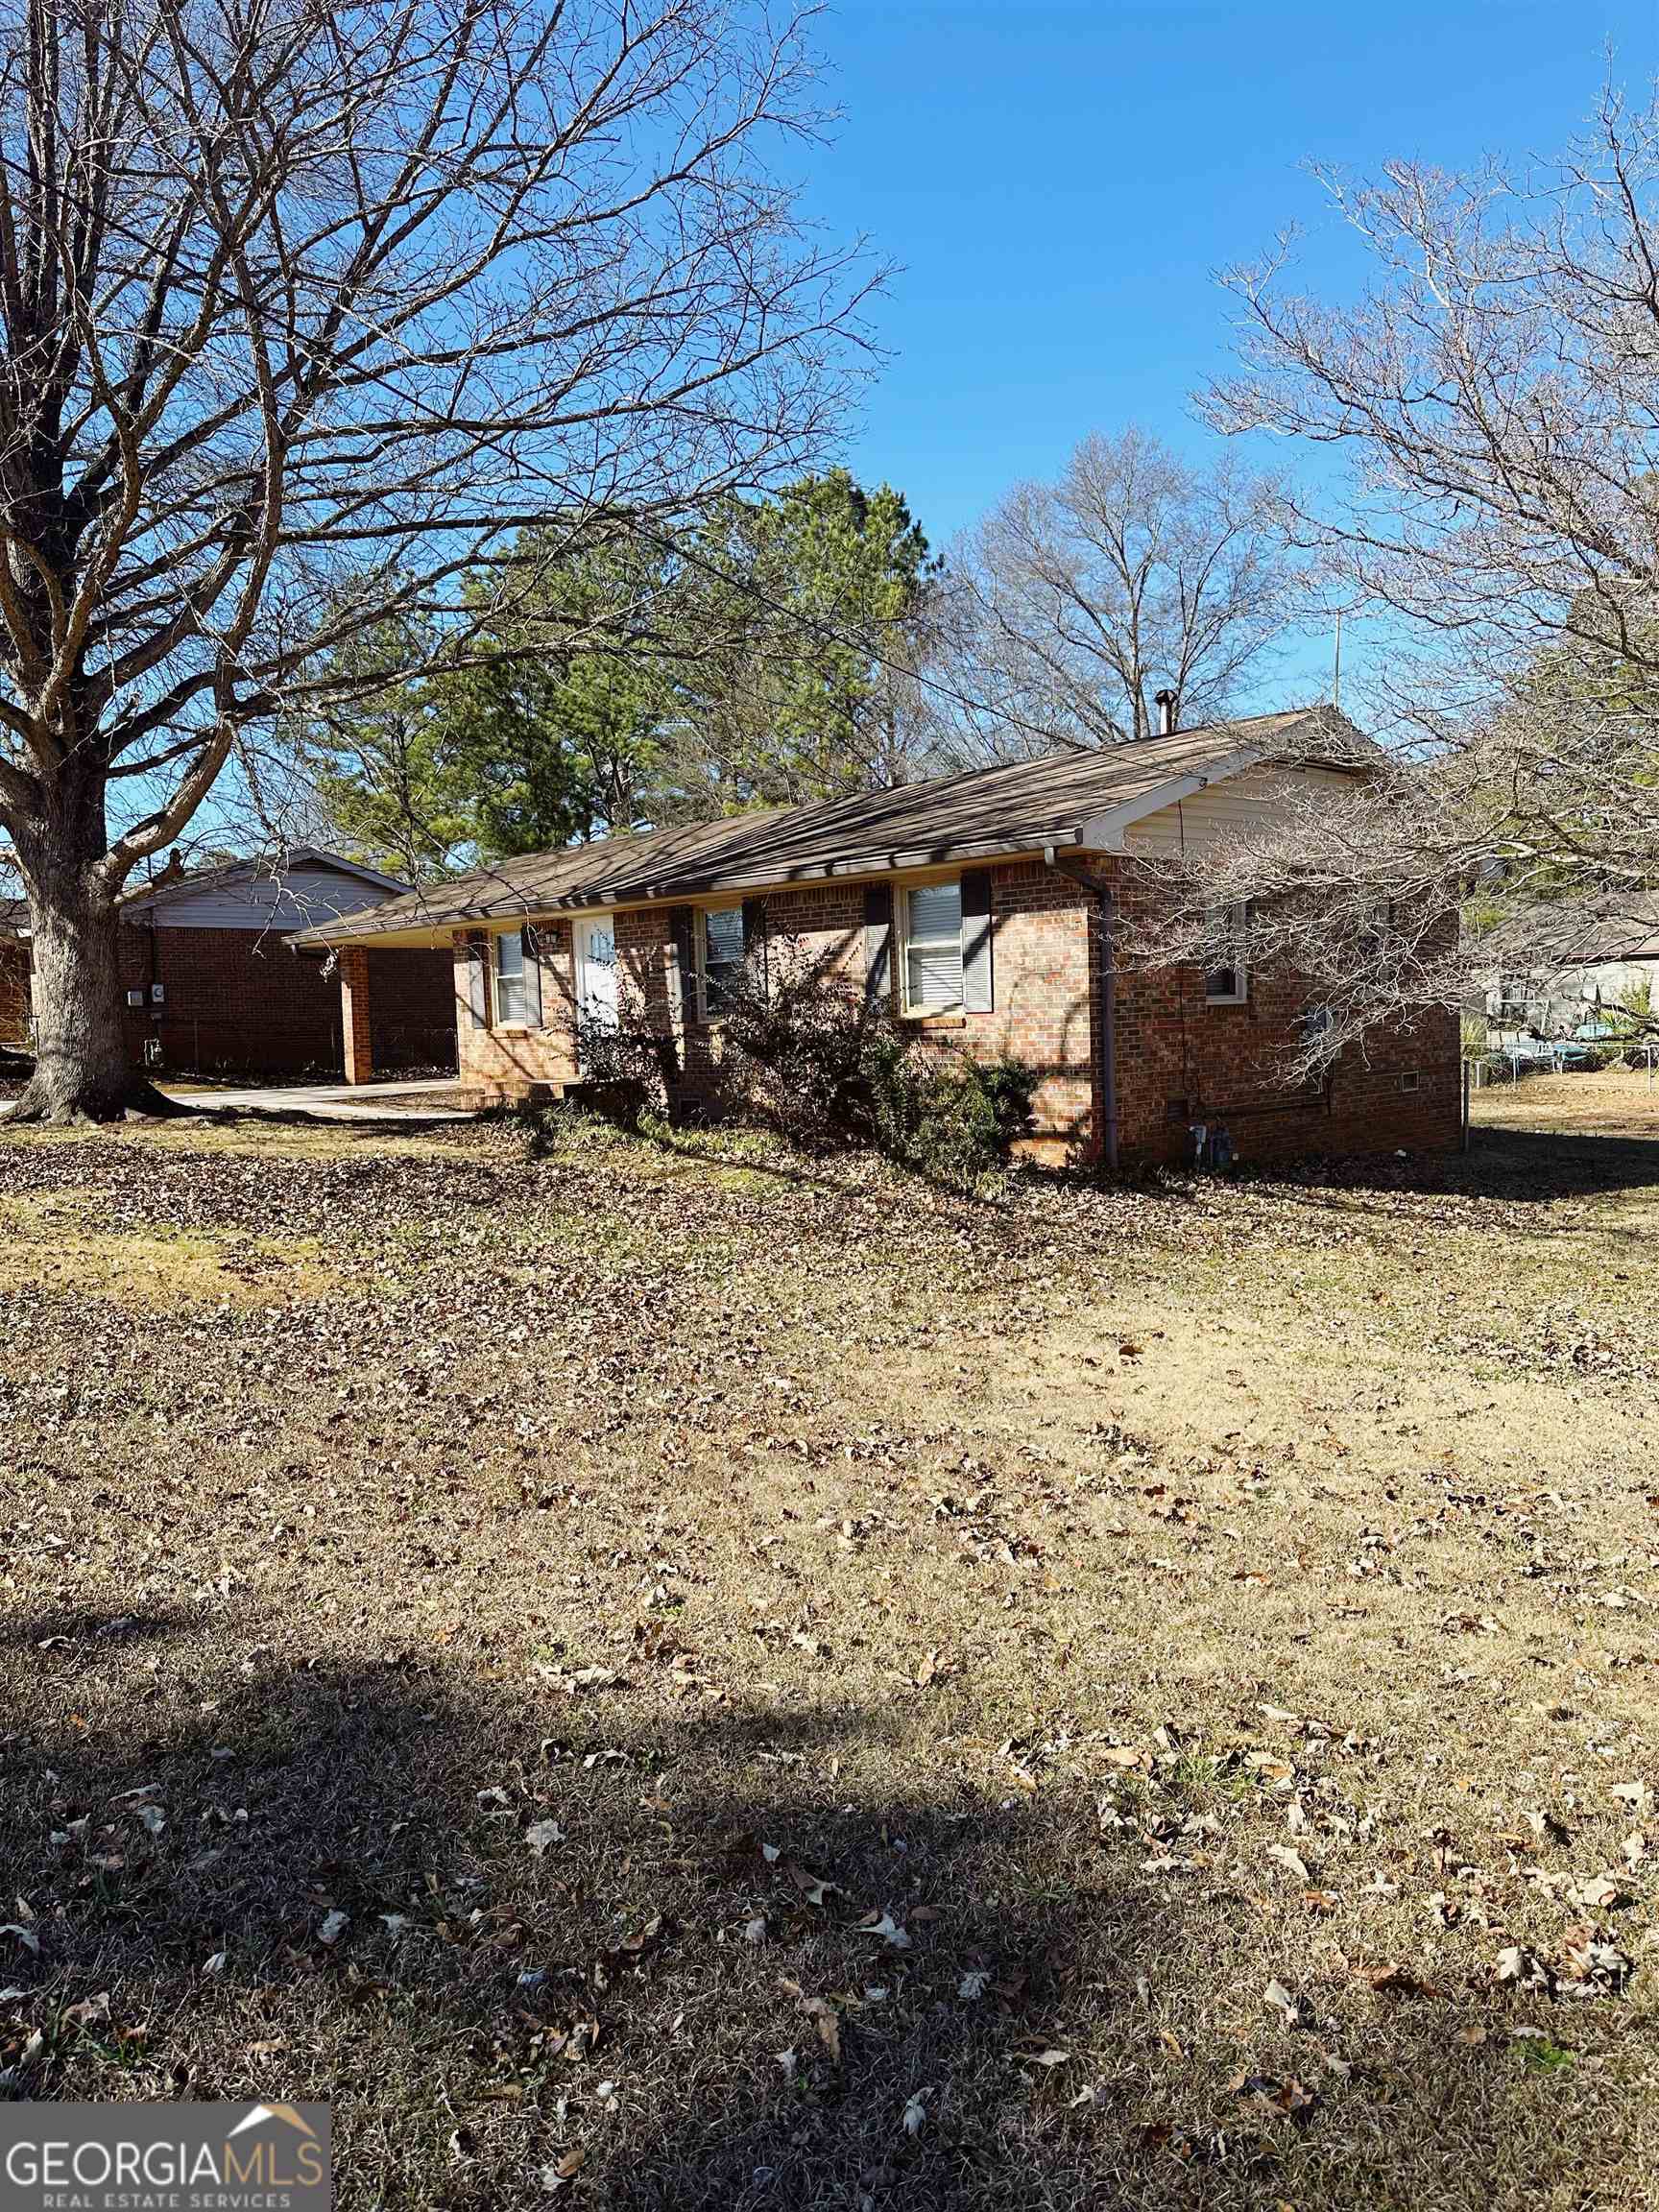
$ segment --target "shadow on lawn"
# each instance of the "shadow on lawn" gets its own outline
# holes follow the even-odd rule
[[[1468,1153],[1358,1156],[1337,1161],[1320,1159],[1274,1165],[1256,1171],[1263,1181],[1288,1185],[1314,1201],[1323,1193],[1452,1195],[1540,1203],[1617,1191],[1659,1188],[1659,1133],[1651,1139],[1561,1131],[1527,1131],[1504,1127],[1476,1127]]]
[[[35,1649],[44,1654],[62,1649],[76,1655],[88,1646],[161,1642],[188,1632],[197,1624],[193,1616],[181,1608],[149,1608],[129,1615],[105,1608],[61,1607],[36,1614],[0,1618],[0,1648]]]
[[[449,1110],[424,1110],[415,1106],[406,1112],[395,1104],[368,1107],[360,1114],[328,1113],[286,1106],[216,1106],[209,1097],[199,1100],[191,1094],[182,1103],[182,1118],[204,1126],[234,1130],[253,1126],[337,1134],[343,1141],[428,1136],[469,1125],[472,1116]]]
[[[1475,1130],[1469,1162],[1494,1195],[1518,1198],[1544,1198],[1595,1194],[1601,1191],[1659,1188],[1659,1132],[1647,1139],[1585,1132],[1534,1131],[1503,1127]]]
[[[64,2098],[332,2098],[339,2202],[468,2207],[543,2203],[543,2172],[581,2150],[567,2200],[617,2212],[735,2212],[1112,2204],[1223,2206],[1493,2202],[1496,2145],[1526,2133],[1509,2046],[1460,2047],[1437,2003],[1407,1998],[1287,2038],[1267,2014],[1249,2050],[1208,2033],[1228,1913],[1201,1889],[1145,1872],[1145,1839],[1101,1839],[1094,1792],[1071,1788],[993,1804],[890,1762],[883,1721],[856,1709],[782,1717],[687,1703],[630,1731],[602,1699],[502,1687],[456,1697],[432,1663],[291,1670],[269,1652],[156,1706],[157,1684],[137,1654],[96,1725],[47,1717],[49,1684],[25,1687],[3,1740],[0,1855],[39,1946],[0,1962],[23,1990],[0,2006],[0,2057],[12,2094]],[[1295,2118],[1273,2106],[1293,2071],[1314,2100]],[[1320,2053],[1340,2041],[1355,2064],[1351,2080],[1330,2073]],[[910,1937],[903,1948],[859,1919],[883,1912]]]

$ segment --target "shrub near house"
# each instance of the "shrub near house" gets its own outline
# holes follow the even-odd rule
[[[595,1038],[636,1030],[651,1039],[675,1111],[717,1111],[759,1072],[731,1015],[735,975],[752,971],[767,993],[786,987],[783,948],[890,1017],[916,1054],[1023,1064],[1034,1081],[1024,1147],[1048,1160],[1171,1160],[1188,1155],[1193,1124],[1226,1122],[1238,1156],[1454,1145],[1461,1118],[1457,1025],[1452,1014],[1382,1030],[1318,1087],[1288,1094],[1280,1079],[1282,1052],[1309,1018],[1308,991],[1293,974],[1253,973],[1244,926],[1211,969],[1132,969],[1114,950],[1118,918],[1155,894],[1145,865],[1162,851],[1270,820],[1290,778],[1323,777],[1340,791],[1358,776],[1358,734],[1322,709],[1177,732],[1119,747],[941,778],[881,793],[610,840],[514,861],[302,934],[298,942],[339,949],[348,1001],[347,1046],[373,1017],[372,952],[445,945],[454,953],[461,1075],[481,1098],[553,1096],[603,1072]]]
[[[867,991],[833,961],[797,941],[768,938],[762,948],[717,964],[716,980],[722,1093],[741,1112],[813,1154],[853,1140],[869,1143],[950,1188],[970,1191],[998,1167],[1028,1128],[1035,1072],[1010,1056],[985,1062],[939,1045],[925,1047],[885,998]],[[680,1092],[681,1047],[668,1027],[651,1022],[642,996],[625,993],[615,1021],[576,1020],[573,1043],[576,1062],[589,1073],[585,1088],[613,1094],[616,1105],[673,1114]]]

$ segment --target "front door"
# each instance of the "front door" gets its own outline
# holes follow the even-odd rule
[[[595,920],[579,919],[575,925],[576,986],[580,1025],[585,1031],[615,1031],[619,1024],[618,974],[613,919]]]

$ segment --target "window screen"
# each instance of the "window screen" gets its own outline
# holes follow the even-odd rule
[[[1244,1001],[1247,992],[1246,948],[1247,944],[1247,905],[1242,902],[1216,912],[1211,919],[1212,935],[1219,956],[1206,974],[1205,988],[1207,1001],[1214,1003],[1237,1003]]]
[[[713,1019],[725,1009],[729,985],[741,967],[745,952],[743,915],[741,905],[706,911],[704,918],[704,980],[706,1016]]]
[[[905,963],[905,1004],[910,1011],[921,1012],[955,1010],[962,1005],[963,991],[961,883],[957,882],[914,887],[906,894]]]
[[[498,1025],[523,1023],[527,1019],[528,995],[522,932],[516,931],[496,937],[496,996],[495,1018]]]

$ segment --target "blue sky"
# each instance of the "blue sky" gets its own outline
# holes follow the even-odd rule
[[[1229,301],[1214,280],[1222,265],[1257,254],[1287,221],[1317,227],[1302,251],[1305,273],[1336,289],[1353,276],[1356,259],[1299,164],[1312,156],[1369,170],[1393,154],[1462,168],[1488,152],[1552,154],[1579,128],[1598,96],[1610,46],[1615,76],[1636,94],[1659,72],[1659,0],[1394,0],[1388,5],[1277,0],[841,0],[816,26],[832,96],[845,112],[832,148],[810,162],[808,205],[835,230],[868,229],[878,252],[903,265],[877,317],[891,358],[868,398],[848,460],[861,478],[894,482],[940,545],[1016,479],[1052,472],[1080,434],[1137,421],[1194,452],[1209,441],[1191,416],[1190,394],[1229,358]]]

